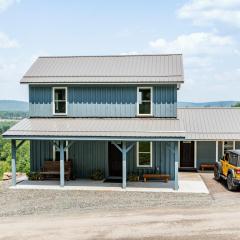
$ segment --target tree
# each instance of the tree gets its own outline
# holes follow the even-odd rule
[[[240,102],[237,103],[231,106],[234,107],[240,107]]]

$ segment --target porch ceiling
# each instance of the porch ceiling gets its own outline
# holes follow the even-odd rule
[[[156,119],[124,118],[31,118],[27,119],[23,119],[3,134],[3,137],[11,139],[53,139],[100,140],[126,140],[149,139],[153,140],[156,139],[174,139],[179,138],[183,139],[185,135],[183,128],[179,120],[171,119]]]

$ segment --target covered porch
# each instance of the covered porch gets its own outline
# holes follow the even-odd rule
[[[156,171],[164,174],[169,173],[171,177],[168,184],[162,183],[156,186],[163,188],[163,184],[176,190],[179,188],[178,177],[179,153],[179,144],[180,140],[184,139],[184,133],[181,129],[179,120],[168,120],[122,119],[71,119],[67,118],[63,119],[56,118],[54,119],[24,119],[5,133],[3,137],[11,139],[12,143],[12,176],[13,186],[16,186],[16,151],[25,140],[30,140],[31,150],[31,170],[39,170],[44,162],[50,159],[54,161],[54,158],[51,152],[53,147],[59,152],[59,163],[60,167],[59,178],[59,184],[61,188],[67,185],[80,183],[84,184],[83,180],[79,182],[78,180],[66,182],[64,177],[65,173],[65,166],[64,162],[69,161],[66,157],[67,150],[73,165],[73,169],[77,178],[82,177],[79,173],[86,177],[86,174],[102,166],[104,174],[104,178],[111,177],[110,167],[111,161],[116,160],[116,156],[113,158],[109,157],[109,146],[114,146],[115,150],[119,152],[122,160],[117,170],[121,172],[120,176],[122,189],[126,189],[127,184],[133,186],[137,183],[131,182],[127,182],[128,175],[133,170],[141,176],[145,173],[155,173]],[[146,166],[139,166],[139,156],[136,152],[140,143],[151,143],[151,156],[150,164]],[[146,187],[149,183],[138,182],[138,187],[143,183]],[[105,186],[111,187],[109,183],[104,183]],[[148,154],[143,152],[143,156]],[[51,181],[56,184],[57,182]]]

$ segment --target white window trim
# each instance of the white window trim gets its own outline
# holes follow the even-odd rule
[[[52,95],[53,115],[64,116],[68,114],[68,88],[66,87],[53,87],[52,90]],[[65,92],[66,96],[65,95],[66,101],[66,112],[64,113],[55,113],[55,90],[57,89],[65,89]]]
[[[137,87],[137,116],[152,116],[153,114],[153,87]],[[150,89],[151,98],[150,99],[151,106],[150,109],[150,113],[148,114],[143,114],[139,113],[139,103],[140,105],[139,96],[139,90],[141,89]]]
[[[56,147],[53,143],[53,161],[56,161],[56,153],[55,155],[56,151]],[[68,157],[69,153],[68,148],[64,151],[66,151],[66,161],[68,161]],[[66,141],[66,147],[68,145],[68,141]]]
[[[151,168],[152,166],[152,142],[150,142],[150,164],[148,165],[139,165],[139,142],[137,142],[137,146],[136,150],[137,154],[136,152],[137,158],[137,167],[140,168]],[[141,153],[143,153],[142,151]]]

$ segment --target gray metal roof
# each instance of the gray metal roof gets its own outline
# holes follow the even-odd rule
[[[240,155],[240,150],[238,149],[236,150],[228,150],[227,152],[233,153],[239,155]]]
[[[2,135],[7,138],[26,139],[37,137],[36,138],[74,138],[112,138],[116,139],[125,138],[174,138],[179,137],[183,138],[185,134],[179,120],[169,119],[162,119],[118,118],[33,118],[29,119],[23,119]]]
[[[199,140],[240,140],[240,108],[179,108],[177,113],[179,119],[182,123],[186,132],[186,139]]]
[[[182,55],[178,54],[171,55],[128,55],[106,56],[81,56],[59,57],[39,57],[23,77],[20,83],[33,83],[42,84],[51,83],[70,83],[85,84],[120,83],[137,84],[141,83],[145,84],[160,83],[181,83],[184,81],[183,76],[183,70]]]

